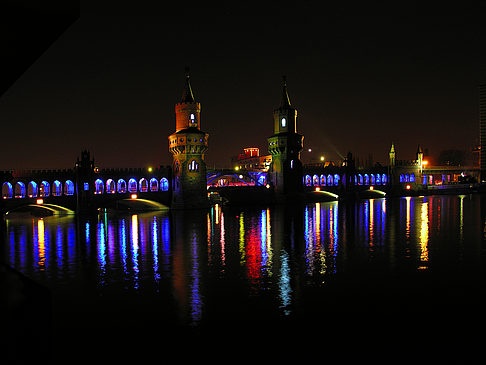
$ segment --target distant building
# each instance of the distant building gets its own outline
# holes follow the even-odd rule
[[[486,180],[486,84],[484,84],[479,86],[479,106],[480,128],[480,159],[479,157],[480,163],[480,181]]]
[[[243,153],[240,154],[236,157],[232,157],[232,167],[239,170],[256,171],[263,171],[265,172],[269,170],[270,165],[272,161],[272,156],[268,155],[260,156],[259,149],[254,147],[245,148]]]

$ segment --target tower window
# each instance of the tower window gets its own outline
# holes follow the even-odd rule
[[[281,121],[281,125],[282,127],[286,127],[286,118],[282,118]]]
[[[193,160],[189,163],[188,167],[189,171],[193,172],[197,172],[198,171],[198,167],[199,167],[195,160]]]

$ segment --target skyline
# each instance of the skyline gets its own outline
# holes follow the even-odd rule
[[[192,11],[190,21],[174,6],[164,13],[148,16],[149,9],[132,12],[125,8],[107,16],[106,10],[83,5],[80,18],[0,97],[0,119],[7,135],[17,136],[4,141],[0,169],[71,167],[82,149],[89,148],[100,167],[135,167],[169,165],[168,137],[175,129],[174,105],[180,100],[184,84],[184,66],[190,66],[194,96],[201,104],[201,129],[209,134],[208,166],[225,167],[246,147],[259,147],[261,154],[267,154],[267,138],[273,134],[272,112],[280,104],[282,75],[286,75],[291,103],[298,110],[297,129],[304,137],[304,162],[308,148],[330,160],[337,160],[349,151],[363,160],[371,153],[375,161],[386,163],[391,142],[395,144],[398,159],[412,159],[419,144],[436,158],[443,149],[469,150],[479,143],[478,85],[486,81],[486,56],[480,46],[484,40],[484,26],[480,21],[480,13],[468,5],[427,14],[428,8],[415,15],[414,6],[390,8],[389,16],[380,16],[371,8],[358,8],[355,4],[326,6],[326,12],[305,1],[300,6],[284,5],[277,9],[263,8],[256,14],[243,6],[205,8],[201,5]]]

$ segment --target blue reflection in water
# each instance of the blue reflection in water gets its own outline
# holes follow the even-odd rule
[[[191,243],[192,263],[192,273],[191,271],[192,281],[190,287],[190,298],[191,314],[192,324],[196,324],[200,322],[202,313],[202,303],[200,289],[200,280],[199,265],[198,248],[198,244],[196,235],[195,234]]]
[[[97,226],[97,251],[98,263],[100,270],[99,281],[102,286],[105,284],[106,268],[105,270],[106,264],[106,252],[104,222],[99,222]]]
[[[291,295],[292,291],[290,283],[290,279],[291,275],[290,276],[289,255],[285,250],[281,250],[280,261],[281,259],[281,266],[279,284],[279,288],[280,300],[281,304],[280,307],[285,315],[289,315],[291,312],[290,308],[291,300]]]

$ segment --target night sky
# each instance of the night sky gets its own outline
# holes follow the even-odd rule
[[[0,119],[2,126],[0,169],[21,168],[70,168],[82,149],[87,148],[93,153],[98,167],[137,167],[167,165],[171,162],[167,138],[175,129],[174,104],[180,100],[184,83],[184,67],[190,65],[193,93],[201,105],[201,128],[211,136],[206,160],[209,167],[230,167],[230,158],[246,147],[258,147],[266,154],[266,140],[273,132],[273,110],[280,105],[282,75],[286,74],[291,103],[298,111],[298,132],[304,135],[304,163],[323,154],[329,160],[338,160],[349,151],[361,158],[386,163],[391,142],[395,142],[398,159],[412,159],[419,143],[435,158],[444,149],[469,150],[479,142],[478,85],[486,81],[486,8],[473,2],[455,2],[454,7],[445,5],[424,7],[423,2],[395,2],[391,5],[373,5],[369,2],[337,2],[332,5],[298,1],[292,3],[265,5],[255,2],[169,5],[162,8],[139,2],[114,8],[82,3],[80,16],[0,98]]]

